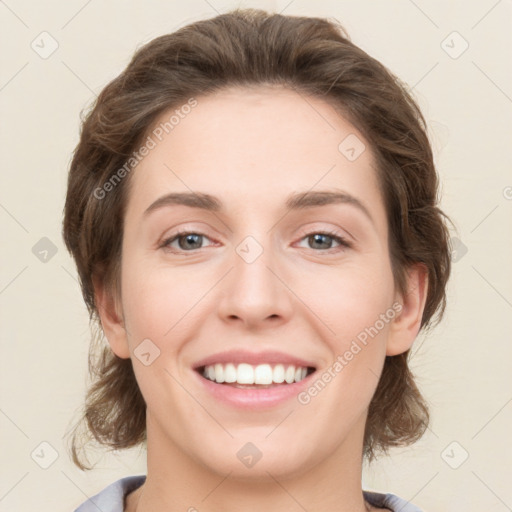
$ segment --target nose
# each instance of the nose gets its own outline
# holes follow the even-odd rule
[[[253,260],[249,252],[262,249],[256,249],[254,241],[248,245],[241,244],[233,256],[233,267],[223,281],[222,291],[218,306],[218,312],[223,321],[228,323],[237,324],[251,330],[265,329],[270,327],[274,328],[288,321],[292,315],[293,301],[293,294],[290,290],[290,285],[287,281],[286,273],[281,271],[284,265],[279,265],[279,257],[265,244],[262,253]],[[249,247],[249,251],[243,251]]]

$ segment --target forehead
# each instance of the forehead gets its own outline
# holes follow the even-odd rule
[[[132,177],[129,208],[144,209],[160,195],[172,191],[198,191],[233,200],[233,206],[260,206],[262,197],[267,204],[274,198],[280,201],[292,191],[335,188],[349,191],[354,195],[365,196],[375,209],[382,207],[372,151],[362,135],[329,104],[321,99],[278,86],[259,86],[248,88],[233,88],[194,98],[196,106],[188,108],[173,107],[158,118],[147,134],[154,146],[137,166]]]

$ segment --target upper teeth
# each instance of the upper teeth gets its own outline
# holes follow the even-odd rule
[[[298,382],[305,378],[307,374],[307,368],[290,365],[277,364],[273,367],[269,364],[263,364],[255,366],[249,364],[243,363],[236,365],[231,363],[225,364],[216,363],[218,364],[205,366],[203,372],[203,376],[208,379],[220,383],[257,384],[268,385],[273,383],[281,383],[285,382],[290,384],[294,382]]]

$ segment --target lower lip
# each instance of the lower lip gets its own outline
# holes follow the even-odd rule
[[[238,388],[231,386],[216,383],[203,377],[196,370],[194,372],[204,388],[217,400],[233,407],[251,410],[256,410],[276,407],[295,397],[309,385],[310,379],[316,372],[312,373],[300,381],[295,383],[265,388]]]

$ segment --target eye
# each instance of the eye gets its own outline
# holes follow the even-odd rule
[[[311,232],[300,240],[306,240],[310,247],[314,249],[328,250],[333,248],[332,245],[333,241],[342,247],[349,248],[352,246],[346,239],[335,232]]]
[[[163,241],[160,247],[180,251],[191,252],[195,250],[203,248],[203,240],[210,240],[206,235],[196,232],[191,232],[183,231],[177,233]],[[332,247],[333,243],[337,243],[339,247],[351,248],[351,244],[343,237],[335,232],[312,232],[303,237],[301,240],[306,240],[310,248],[323,250],[336,249],[336,247]],[[176,242],[178,246],[174,245]]]
[[[184,231],[177,233],[171,237],[163,241],[161,247],[163,248],[167,248],[189,252],[197,249],[201,249],[203,240],[210,240],[207,236],[200,233],[194,232],[188,232]],[[172,245],[176,242],[178,243],[178,247]]]

